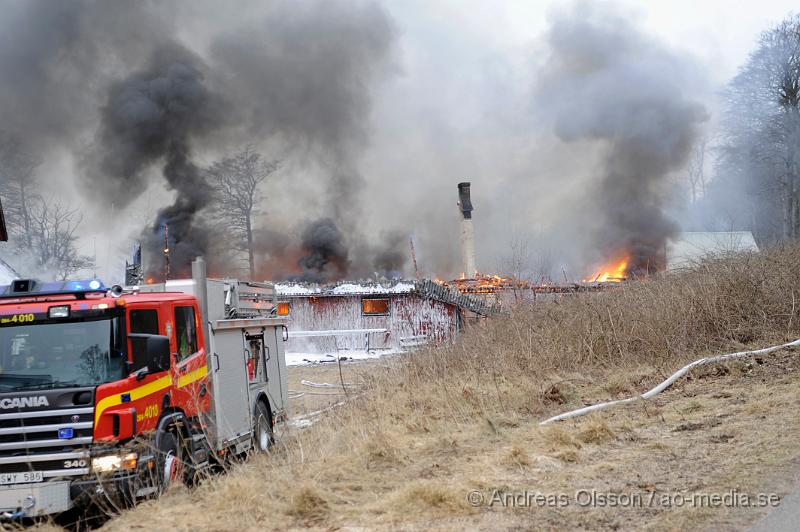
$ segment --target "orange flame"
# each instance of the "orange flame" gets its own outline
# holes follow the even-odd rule
[[[626,252],[623,256],[615,258],[602,266],[590,277],[584,279],[584,282],[620,282],[626,280],[628,276],[627,271],[630,260],[630,255]]]
[[[529,288],[531,284],[526,281],[521,280],[510,277],[505,277],[494,274],[482,274],[478,271],[473,278],[468,278],[462,277],[444,284],[451,285],[463,293],[486,294],[492,294],[507,289],[514,289]]]

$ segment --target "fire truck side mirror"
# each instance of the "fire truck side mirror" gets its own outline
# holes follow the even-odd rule
[[[171,363],[169,338],[165,336],[155,335],[151,335],[147,340],[146,350],[147,366],[151,372],[159,372],[169,370]]]
[[[129,337],[131,341],[132,350],[132,358],[131,371],[136,372],[146,367],[146,374],[164,371],[170,368],[170,350],[169,339],[165,336],[136,333],[129,333]]]

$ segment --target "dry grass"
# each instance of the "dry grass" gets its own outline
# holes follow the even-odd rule
[[[598,444],[606,442],[614,438],[615,434],[603,416],[599,414],[587,419],[578,435],[579,440],[588,444]]]
[[[800,248],[787,248],[706,263],[691,272],[638,283],[597,294],[567,298],[483,323],[466,331],[459,343],[375,364],[364,376],[366,393],[331,412],[309,429],[289,432],[271,457],[254,459],[225,476],[209,480],[192,492],[179,492],[145,504],[108,523],[107,528],[120,531],[145,522],[150,529],[260,530],[299,527],[325,528],[352,527],[424,529],[528,527],[533,510],[542,528],[682,527],[722,519],[720,512],[668,512],[661,508],[635,512],[609,508],[588,512],[576,509],[474,508],[465,502],[470,489],[487,494],[526,489],[573,491],[577,486],[616,491],[718,489],[733,483],[755,489],[761,478],[800,454],[792,442],[800,435],[797,388],[800,378],[797,356],[785,355],[779,372],[769,373],[774,361],[751,362],[694,374],[657,400],[570,423],[539,427],[536,421],[557,411],[643,390],[689,360],[711,353],[770,343],[800,336],[795,297],[800,294]],[[762,429],[781,420],[781,435]],[[732,460],[739,453],[748,453],[745,460]]]
[[[328,503],[321,493],[314,487],[310,486],[301,486],[294,492],[290,498],[287,513],[291,516],[298,520],[311,523],[323,521],[327,516],[329,511],[329,507]]]

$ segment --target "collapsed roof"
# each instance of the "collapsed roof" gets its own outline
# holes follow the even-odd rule
[[[325,285],[291,282],[274,284],[279,297],[285,298],[302,297],[340,297],[374,295],[416,295],[425,299],[430,299],[457,306],[483,316],[495,314],[498,310],[496,306],[486,303],[483,299],[468,294],[464,294],[453,288],[426,279],[424,280],[404,280],[381,283],[376,282],[368,283],[362,283],[344,282],[333,285]]]

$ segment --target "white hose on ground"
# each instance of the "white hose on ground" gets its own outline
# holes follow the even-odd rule
[[[305,386],[317,388],[341,388],[343,384],[337,383],[333,384],[329,383],[317,383],[312,381],[306,380],[301,380],[301,384]],[[349,383],[344,383],[344,387],[355,387],[359,385]]]
[[[652,389],[638,396],[625,399],[606,402],[592,405],[555,416],[541,422],[540,425],[571,418],[579,417],[594,411],[603,410],[615,406],[652,398],[663,391],[688,372],[698,366],[721,362],[744,357],[765,354],[790,347],[800,346],[800,338],[791,342],[766,348],[732,353],[699,359],[685,366]]]
[[[308,391],[300,392],[293,392],[295,393],[299,393],[299,395],[291,395],[292,391],[290,389],[290,398],[300,397],[306,395],[329,396],[340,396],[344,393],[340,391],[336,392],[312,392]]]

